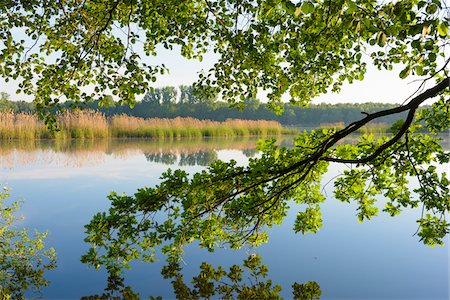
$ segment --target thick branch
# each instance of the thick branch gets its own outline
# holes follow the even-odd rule
[[[378,148],[370,155],[366,157],[359,159],[352,159],[354,160],[325,157],[321,158],[321,160],[330,161],[330,162],[347,163],[358,164],[367,163],[374,159],[384,151],[396,143],[406,132],[413,121],[416,108],[410,110],[404,123],[400,129],[394,137],[387,142],[382,145]]]
[[[351,123],[345,128],[335,133],[322,143],[320,150],[313,154],[309,161],[320,160],[342,163],[349,163],[353,164],[366,163],[372,160],[400,139],[405,133],[413,121],[414,114],[419,105],[428,99],[434,97],[450,86],[450,78],[446,78],[436,85],[415,97],[406,104],[398,107],[369,114],[361,120]],[[324,153],[341,140],[346,137],[355,132],[360,128],[375,119],[399,113],[409,111],[406,119],[403,125],[395,136],[387,142],[379,147],[369,156],[359,159],[350,160],[328,157],[323,157]],[[304,161],[295,164],[284,171],[288,172],[301,166],[304,162]]]

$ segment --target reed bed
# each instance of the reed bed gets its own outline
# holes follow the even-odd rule
[[[158,118],[147,119],[132,117],[125,115],[112,116],[110,123],[110,128],[111,136],[116,137],[129,137],[150,138],[164,140],[187,138],[216,137],[249,136],[263,136],[293,133],[293,131],[282,127],[278,122],[261,120],[227,120],[223,122],[219,122],[207,120],[200,120],[188,117],[183,119],[179,117],[174,119]]]
[[[79,111],[59,113],[57,116],[59,130],[55,131],[51,131],[47,127],[36,115],[23,113],[15,114],[12,112],[7,111],[5,112],[0,112],[0,140],[18,139],[22,140],[54,138],[61,139],[70,139],[74,138],[85,139],[100,138],[109,136],[107,119],[100,113],[92,111]]]
[[[387,123],[370,123],[358,129],[359,134],[360,133],[367,134],[385,134],[391,132],[391,125]]]
[[[61,129],[58,133],[64,135],[64,138],[82,138],[80,139],[104,138],[109,136],[109,128],[107,120],[104,115],[98,112],[90,110],[84,111],[66,111],[58,115],[58,121],[60,125]]]
[[[390,132],[390,125],[387,123],[369,123],[362,127],[357,130],[357,133],[368,134],[385,134]],[[320,125],[320,129],[336,130],[340,130],[345,128],[346,125],[342,122],[337,122],[335,123],[321,123]]]
[[[240,120],[232,119],[220,122],[190,118],[178,118],[170,119],[158,118],[146,119],[123,115],[117,115],[108,119],[101,113],[94,111],[74,111],[61,113],[57,115],[59,131],[50,131],[37,116],[30,114],[16,114],[8,112],[0,112],[0,140],[22,139],[45,139],[49,138],[62,139],[87,139],[113,137],[140,138],[148,138],[162,140],[175,140],[185,138],[220,137],[253,136],[263,136],[287,134],[295,134],[295,130],[284,128],[277,121],[254,120]]]
[[[40,138],[44,133],[48,131],[45,126],[36,116],[28,114],[16,114],[6,111],[8,112],[0,112],[0,135],[1,139],[15,139],[30,140]]]

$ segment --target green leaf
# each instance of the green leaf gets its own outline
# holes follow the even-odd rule
[[[306,1],[302,3],[301,8],[302,12],[306,14],[310,14],[313,13],[315,9],[314,4],[308,1]]]
[[[415,69],[415,73],[420,76],[421,75],[423,75],[423,67],[419,65],[420,66],[416,66]]]
[[[431,15],[436,13],[438,9],[438,7],[435,3],[432,3],[428,4],[428,5],[426,9],[426,13]]]
[[[377,38],[377,42],[380,47],[384,47],[386,44],[387,37],[386,33],[382,32],[379,32]]]
[[[411,69],[410,66],[408,66],[402,70],[399,75],[399,76],[401,79],[405,79],[409,74]]]
[[[430,53],[428,56],[430,62],[435,62],[437,58],[437,55],[434,53]]]
[[[446,37],[448,34],[449,29],[447,23],[440,23],[438,26],[438,32],[441,37]]]
[[[346,9],[346,13],[351,14],[352,14],[357,11],[358,8],[355,2],[351,1],[349,1],[347,11]]]

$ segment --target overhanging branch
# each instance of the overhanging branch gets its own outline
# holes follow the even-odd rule
[[[320,150],[315,155],[319,155],[318,160],[341,163],[359,164],[366,163],[372,160],[394,144],[404,135],[414,119],[414,115],[419,105],[428,99],[435,97],[445,89],[450,87],[450,78],[446,78],[433,87],[427,90],[415,97],[406,104],[391,109],[385,110],[370,114],[367,114],[365,118],[350,124],[345,128],[337,132],[324,142]],[[324,157],[323,154],[335,144],[344,138],[355,132],[360,128],[375,119],[386,116],[400,113],[408,111],[407,118],[402,126],[395,136],[375,150],[372,154],[366,157],[358,159],[344,159],[329,157]]]

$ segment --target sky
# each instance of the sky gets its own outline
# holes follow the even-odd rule
[[[416,91],[420,84],[413,81],[417,78],[409,77],[403,80],[398,77],[402,67],[395,68],[391,71],[381,71],[373,66],[368,66],[368,72],[363,81],[357,81],[352,84],[345,84],[339,94],[329,93],[316,98],[312,103],[337,103],[374,102],[401,103],[404,101]],[[212,55],[207,55],[201,63],[197,61],[185,59],[175,52],[164,51],[159,55],[158,60],[164,63],[170,69],[170,74],[159,78],[156,83],[158,87],[170,85],[175,86],[183,84],[192,84],[195,80],[202,69],[208,70],[214,64],[216,57]]]
[[[330,93],[322,95],[314,100],[313,103],[344,103],[371,102],[402,103],[417,90],[419,83],[414,81],[414,78],[409,77],[403,80],[398,77],[401,68],[396,68],[392,71],[381,71],[373,66],[368,65],[368,71],[363,81],[357,81],[352,84],[345,84],[339,93]],[[163,63],[170,70],[170,74],[160,75],[154,87],[188,85],[194,83],[202,69],[207,70],[213,65],[217,58],[211,54],[207,54],[201,62],[184,58],[175,50],[171,51],[165,50],[159,52],[158,56],[149,58],[147,62],[151,60],[152,64]],[[11,82],[6,83],[4,79],[0,79],[0,92],[6,92],[10,94],[12,100],[31,100],[23,95],[16,95],[15,91],[19,82]]]
[[[340,103],[373,102],[402,103],[418,89],[420,83],[415,81],[417,78],[410,76],[404,80],[400,79],[398,75],[402,69],[400,66],[390,71],[385,70],[381,71],[368,63],[368,71],[363,81],[356,81],[351,84],[345,84],[339,93],[329,93],[316,98],[312,103]],[[213,55],[206,55],[202,62],[189,60],[182,57],[173,52],[165,51],[158,57],[170,70],[170,74],[161,78],[156,82],[158,86],[189,84],[193,83],[199,72],[202,68],[206,70],[213,65],[216,59]]]

